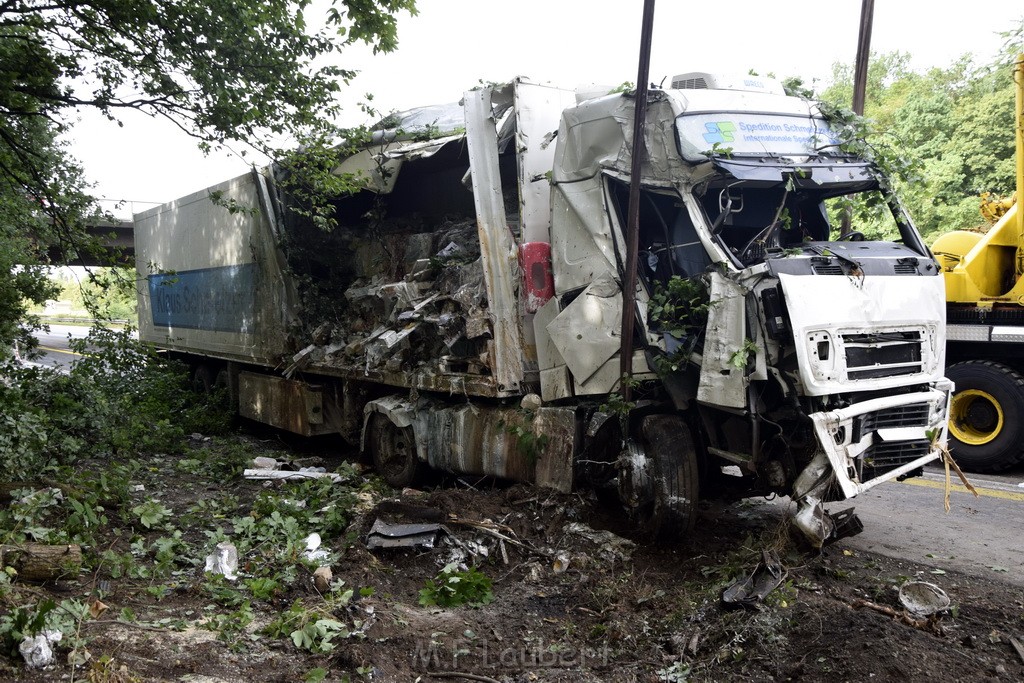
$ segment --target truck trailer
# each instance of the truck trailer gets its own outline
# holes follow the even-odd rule
[[[459,104],[425,107],[389,116],[336,167],[361,189],[332,199],[336,228],[320,228],[274,164],[135,216],[141,338],[190,363],[198,386],[225,386],[241,416],[304,435],[339,433],[369,456],[391,486],[410,485],[423,467],[527,482],[564,491],[585,487],[612,492],[653,535],[682,536],[694,527],[699,497],[787,495],[797,502],[796,525],[818,546],[844,531],[851,519],[827,514],[822,503],[850,498],[884,481],[916,475],[943,447],[951,385],[944,377],[944,298],[941,271],[875,165],[851,153],[813,102],[790,96],[772,79],[688,73],[649,93],[640,178],[631,178],[634,92],[580,93],[522,80],[467,91]],[[640,184],[639,263],[634,297],[633,377],[619,377],[627,204],[633,180]],[[871,241],[838,225],[838,204],[871,195],[890,216],[901,237],[897,242]],[[623,400],[623,383],[629,381],[633,400]]]

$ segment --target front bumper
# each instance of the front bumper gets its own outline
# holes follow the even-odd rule
[[[940,457],[940,449],[947,440],[947,423],[952,385],[949,380],[943,379],[926,391],[867,400],[845,408],[810,415],[818,442],[827,457],[843,498],[850,498],[879,484],[909,473]]]

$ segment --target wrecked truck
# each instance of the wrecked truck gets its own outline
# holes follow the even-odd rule
[[[198,387],[224,386],[241,416],[305,435],[338,433],[363,450],[390,485],[409,486],[424,468],[528,482],[564,491],[582,487],[613,493],[652,534],[685,535],[695,524],[698,498],[787,495],[797,502],[796,525],[819,546],[852,522],[826,513],[823,503],[850,498],[882,482],[919,473],[944,444],[951,384],[943,377],[944,305],[942,277],[928,249],[872,161],[853,155],[813,103],[787,95],[775,80],[696,73],[674,77],[670,88],[650,91],[640,179],[630,178],[634,94],[627,92],[594,96],[521,80],[467,91],[458,105],[427,107],[391,115],[336,167],[362,189],[333,199],[335,229],[318,228],[273,165],[135,216],[141,338],[190,363]],[[629,183],[640,182],[639,243],[632,378],[619,377]],[[895,241],[873,240],[842,222],[852,206],[889,215]]]

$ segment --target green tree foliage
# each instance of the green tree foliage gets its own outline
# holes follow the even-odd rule
[[[84,234],[83,226],[98,215],[82,170],[58,139],[72,128],[77,110],[92,107],[114,120],[123,110],[137,110],[173,121],[207,150],[236,142],[279,159],[285,152],[267,141],[275,140],[316,151],[333,143],[338,133],[331,123],[339,112],[341,88],[355,73],[337,65],[339,52],[354,41],[372,45],[375,51],[392,51],[397,45],[395,13],[415,10],[414,0],[331,0],[325,17],[308,18],[311,0],[85,0],[9,0],[0,4],[0,355],[16,336],[29,302],[40,303],[52,293],[44,281],[42,264],[70,261],[98,246]]]
[[[869,122],[869,140],[902,163],[906,173],[895,179],[895,188],[928,241],[950,230],[974,228],[984,223],[978,211],[980,193],[1010,194],[1014,188],[1013,85],[1011,70],[1015,56],[1024,50],[1024,36],[1020,27],[1004,35],[1006,42],[994,63],[978,66],[966,55],[948,66],[919,73],[910,69],[910,55],[903,53],[872,55],[868,75],[865,116]],[[822,99],[837,107],[848,107],[852,97],[853,65],[839,64],[834,67],[833,84],[823,92]],[[865,211],[855,213],[856,228],[871,235],[886,232],[879,222]]]

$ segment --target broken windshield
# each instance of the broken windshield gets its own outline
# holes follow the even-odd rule
[[[815,252],[824,243],[847,241],[884,241],[901,243],[918,255],[927,257],[928,253],[908,218],[891,194],[883,191],[872,176],[865,174],[854,182],[819,184],[811,178],[814,174],[774,167],[780,182],[727,179],[709,183],[696,193],[705,212],[713,234],[739,267],[747,267],[763,261],[766,257]]]

